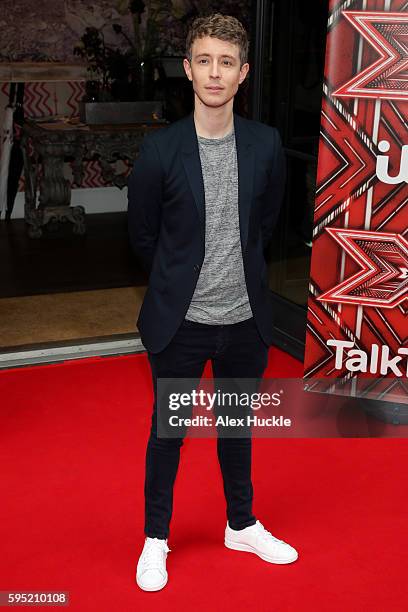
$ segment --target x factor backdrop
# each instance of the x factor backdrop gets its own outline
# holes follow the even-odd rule
[[[330,0],[319,150],[305,358],[305,376],[311,388],[397,402],[407,404],[408,254],[407,205],[408,193],[408,0]]]

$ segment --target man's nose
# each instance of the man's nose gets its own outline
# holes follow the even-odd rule
[[[211,65],[211,69],[210,72],[211,77],[219,77],[219,68],[218,63],[217,61],[213,61]]]

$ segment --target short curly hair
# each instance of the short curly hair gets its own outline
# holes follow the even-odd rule
[[[186,38],[186,56],[190,63],[192,59],[192,47],[195,40],[207,36],[213,37],[225,41],[237,44],[239,47],[240,62],[241,66],[248,61],[248,50],[249,44],[247,32],[244,27],[238,19],[232,16],[216,13],[208,16],[196,18],[191,25]]]

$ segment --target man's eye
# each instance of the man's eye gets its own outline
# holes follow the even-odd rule
[[[229,60],[223,60],[223,63],[227,65],[232,65],[232,62]],[[207,63],[208,61],[208,60],[204,58],[199,60],[199,63]]]

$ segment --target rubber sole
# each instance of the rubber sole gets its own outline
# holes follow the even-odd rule
[[[168,576],[166,576],[166,578],[164,582],[155,588],[145,587],[140,584],[138,579],[136,575],[136,582],[139,587],[140,588],[145,591],[148,592],[153,592],[161,590],[167,584],[168,580]]]
[[[230,540],[225,539],[224,543],[227,548],[231,549],[245,552],[249,552],[255,554],[262,559],[270,563],[279,564],[288,564],[293,562],[298,559],[298,554],[292,558],[283,560],[267,556],[259,552],[251,546],[246,544],[234,542]]]

